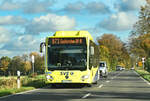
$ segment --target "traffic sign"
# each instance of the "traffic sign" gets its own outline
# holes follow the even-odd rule
[[[20,71],[17,71],[17,76],[20,76]]]
[[[142,60],[143,64],[145,62],[145,58],[143,56]]]
[[[34,60],[34,55],[32,55],[31,59],[32,63],[36,62]]]

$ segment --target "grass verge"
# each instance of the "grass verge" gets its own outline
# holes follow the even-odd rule
[[[17,78],[15,77],[8,77],[10,78],[6,77],[0,77],[3,79],[0,79],[0,97],[8,95],[17,93],[26,91],[31,90],[38,88],[42,88],[42,87],[46,86],[45,81],[45,76],[43,75],[38,75],[34,77],[23,76],[25,77],[22,76],[21,79],[21,88],[19,89],[17,89]]]
[[[22,87],[19,89],[15,88],[11,89],[1,89],[0,92],[0,97],[8,95],[17,93],[21,92],[35,89],[34,87]]]
[[[136,70],[136,72],[146,80],[150,82],[150,73],[144,70]]]

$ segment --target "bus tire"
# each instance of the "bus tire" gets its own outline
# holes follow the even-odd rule
[[[97,84],[98,82],[97,81],[92,84]]]
[[[87,87],[92,87],[92,84],[88,83],[90,84],[87,84]]]

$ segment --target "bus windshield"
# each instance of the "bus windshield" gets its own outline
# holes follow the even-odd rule
[[[86,45],[48,45],[48,70],[86,70],[87,64],[87,50]]]

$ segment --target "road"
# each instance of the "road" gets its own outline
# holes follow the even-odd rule
[[[136,71],[116,71],[118,72],[114,72],[110,73],[108,78],[106,79],[101,79],[98,83],[97,85],[93,85],[92,87],[72,88],[61,88],[63,87],[57,88],[52,88],[48,87],[42,88],[32,91],[24,93],[17,94],[10,96],[2,98],[0,98],[0,101],[150,101],[150,85],[138,76],[135,72]]]

